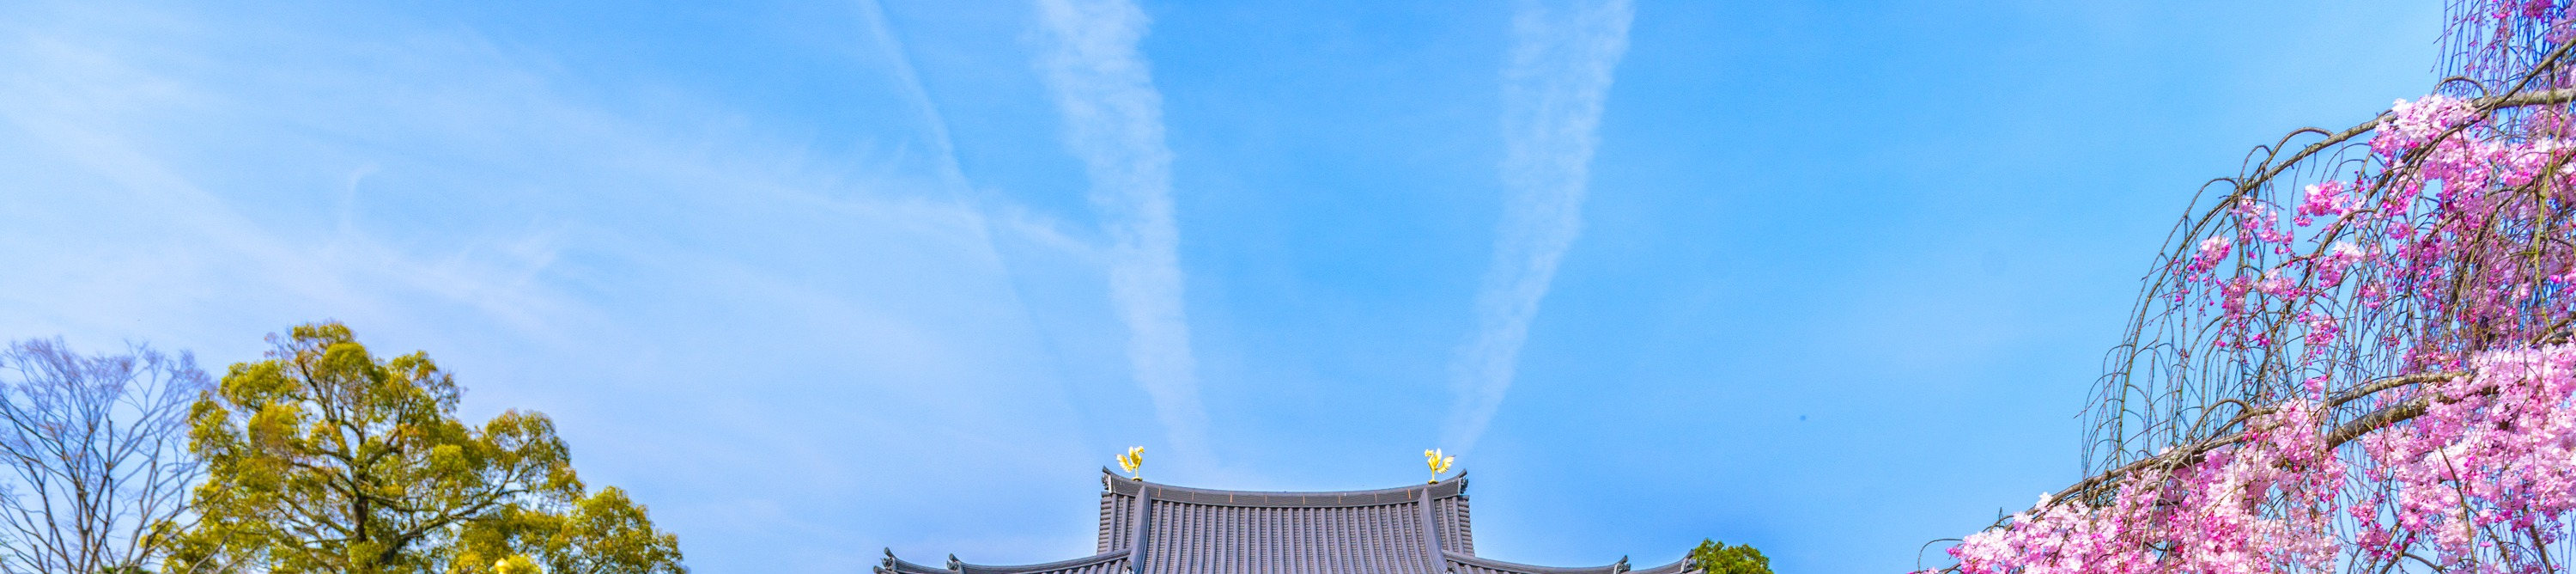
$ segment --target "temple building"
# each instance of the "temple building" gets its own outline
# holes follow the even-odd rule
[[[1096,555],[1042,564],[1003,566],[964,563],[951,554],[943,565],[931,566],[900,559],[889,549],[875,574],[1623,574],[1696,574],[1686,560],[1632,571],[1625,558],[1608,565],[1588,567],[1542,567],[1481,558],[1476,553],[1464,473],[1448,480],[1399,488],[1335,492],[1260,492],[1199,489],[1126,479],[1103,469]]]

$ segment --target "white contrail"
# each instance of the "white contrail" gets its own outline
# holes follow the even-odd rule
[[[1633,9],[1627,0],[1584,1],[1554,7],[1530,0],[1519,4],[1513,23],[1513,48],[1503,73],[1502,128],[1506,152],[1499,171],[1507,194],[1493,258],[1476,301],[1477,328],[1452,364],[1451,385],[1455,398],[1441,443],[1459,452],[1470,449],[1488,426],[1509,389],[1530,324],[1565,252],[1579,234],[1589,166],[1597,141],[1597,127],[1614,69],[1625,50]]]
[[[1171,154],[1166,141],[1160,95],[1136,46],[1150,24],[1142,11],[1128,0],[1037,0],[1037,6],[1052,43],[1039,66],[1066,119],[1068,148],[1084,162],[1091,185],[1090,197],[1111,243],[1107,248],[1112,299],[1131,335],[1127,347],[1135,378],[1148,395],[1177,453],[1204,461],[1207,416],[1200,400],[1183,301],[1183,279],[1177,258],[1177,234],[1171,192]]]
[[[936,103],[932,101],[911,61],[910,55],[888,21],[882,6],[877,0],[859,0],[861,14],[878,49],[886,55],[908,102],[912,104],[927,131],[935,171],[940,183],[962,207],[974,207],[968,204],[971,186],[959,166],[948,124]],[[991,244],[988,232],[987,245]]]

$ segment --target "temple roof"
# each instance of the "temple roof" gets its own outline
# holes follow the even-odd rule
[[[1445,481],[1385,489],[1345,491],[1293,492],[1219,490],[1169,485],[1119,477],[1112,471],[1103,467],[1104,488],[1110,491],[1132,495],[1141,490],[1150,491],[1151,499],[1217,506],[1294,508],[1334,508],[1383,505],[1413,502],[1428,490],[1428,496],[1435,499],[1462,496],[1466,487],[1465,472]]]
[[[1475,555],[1464,472],[1447,480],[1403,487],[1357,491],[1289,492],[1235,491],[1184,487],[1123,478],[1104,468],[1096,555],[1042,564],[1000,566],[965,563],[950,555],[941,566],[931,566],[899,559],[889,549],[876,574],[1196,574],[1200,573],[1365,574],[1675,574],[1692,571],[1684,561],[1632,572],[1625,558],[1610,565],[1587,567],[1542,567],[1483,558]]]

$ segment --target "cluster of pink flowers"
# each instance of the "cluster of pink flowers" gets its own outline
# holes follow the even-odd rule
[[[2095,463],[2111,470],[2064,500],[2048,499],[1950,547],[1951,571],[1976,574],[2180,572],[2568,572],[2576,560],[2568,525],[2576,521],[2576,325],[2576,115],[2567,103],[2499,99],[2502,94],[2576,88],[2576,64],[2546,59],[2563,43],[2576,40],[2576,7],[2568,0],[2457,0],[2451,39],[2463,50],[2452,62],[2475,83],[2445,83],[2443,93],[2396,103],[2347,157],[2336,147],[2271,149],[2201,218],[2185,221],[2142,302],[2135,332],[2106,381],[2098,440],[2112,446]],[[2273,166],[2273,158],[2312,166]]]
[[[2482,353],[2471,360],[2468,375],[2446,378],[2390,398],[2387,403],[2422,402],[2425,414],[2365,436],[2364,483],[2384,487],[2347,499],[2347,466],[2323,440],[2334,424],[2314,399],[2291,399],[2248,421],[2244,435],[2234,442],[2121,476],[2109,505],[2041,500],[2039,506],[1949,548],[1964,574],[2138,574],[2148,571],[2221,571],[2225,574],[2252,574],[2256,571],[2331,571],[2345,547],[2369,564],[2392,564],[2411,552],[2428,564],[2473,571],[2555,571],[2567,558],[2548,559],[2547,547],[2566,542],[2566,516],[2576,510],[2576,346],[2547,345]],[[2349,517],[2347,536],[2335,517]]]
[[[2576,290],[2568,265],[2571,246],[2542,242],[2557,206],[2576,191],[2576,167],[2567,161],[2576,150],[2564,137],[2534,136],[2530,128],[2557,125],[2559,134],[2576,132],[2576,126],[2560,108],[2539,109],[2513,118],[2522,132],[2507,138],[2489,114],[2460,99],[2436,95],[2396,105],[2369,142],[2375,161],[2389,169],[2306,186],[2300,202],[2288,218],[2262,194],[2238,194],[2221,213],[2230,225],[2200,240],[2168,266],[2183,287],[2163,294],[2176,302],[2199,300],[2196,310],[2216,321],[2214,348],[2232,350],[2269,349],[2277,343],[2334,344],[2343,302],[2356,301],[2376,312],[2391,293],[2404,295],[2408,308],[2441,324],[2423,325],[2439,334],[2466,326],[2495,335],[2531,335],[2550,326],[2532,322],[2557,316],[2531,312],[2534,305],[2559,305]],[[2489,338],[2428,350],[2423,358],[2456,361],[2493,340]]]
[[[2206,451],[2167,467],[2144,469],[2124,478],[2108,506],[2095,507],[2073,500],[2052,504],[2044,498],[2036,512],[2014,516],[2002,527],[1971,535],[1950,550],[1960,572],[1979,574],[2161,573],[2166,572],[2257,573],[2295,569],[2322,570],[2332,565],[2339,546],[2330,528],[2333,516],[2327,509],[2342,487],[2344,466],[2321,447],[2318,410],[2312,401],[2293,401],[2251,421],[2244,441]]]
[[[2411,102],[2400,100],[2389,111],[2390,121],[2375,132],[2376,136],[2371,142],[2371,150],[2385,157],[2394,157],[2401,153],[2419,148],[2450,131],[2467,125],[2475,117],[2468,102],[2459,98],[2434,95]],[[2462,139],[2445,140],[2446,147],[2455,149],[2464,144]]]
[[[2363,482],[2350,481],[2350,468],[2324,440],[2335,424],[2317,399],[2288,400],[2249,420],[2239,440],[2120,476],[2107,505],[2047,500],[1993,529],[1971,535],[1949,550],[1959,572],[1971,574],[2046,574],[2182,572],[2235,574],[2333,571],[2343,550],[2370,564],[2390,564],[2411,553],[2431,565],[2483,572],[2548,572],[2564,566],[2565,557],[2547,558],[2544,548],[2567,540],[2563,522],[2576,507],[2576,347],[2564,344],[2479,354],[2467,375],[2435,381],[2383,401],[2392,405],[2418,399],[2427,406],[2422,415],[2364,436]],[[2353,497],[2341,496],[2356,484],[2383,486]]]
[[[2460,568],[2482,563],[2518,573],[2543,571],[2541,545],[2565,539],[2560,520],[2576,509],[2576,443],[2576,408],[2570,408],[2570,396],[2576,394],[2576,351],[2564,344],[2540,348],[2482,353],[2472,360],[2472,375],[2430,383],[2416,394],[2428,398],[2424,413],[2405,424],[2361,439],[2373,465],[2365,472],[2373,482],[2391,486],[2349,509],[2364,529],[2360,547],[2373,558],[2392,558],[2406,549],[2402,543],[2407,534],[2432,542],[2437,563]],[[2528,545],[2522,552],[2497,540]]]

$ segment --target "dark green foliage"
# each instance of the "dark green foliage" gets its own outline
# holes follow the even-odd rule
[[[1705,538],[1702,543],[1689,553],[1689,561],[1696,568],[1709,574],[1772,574],[1767,558],[1750,545],[1730,545]]]

